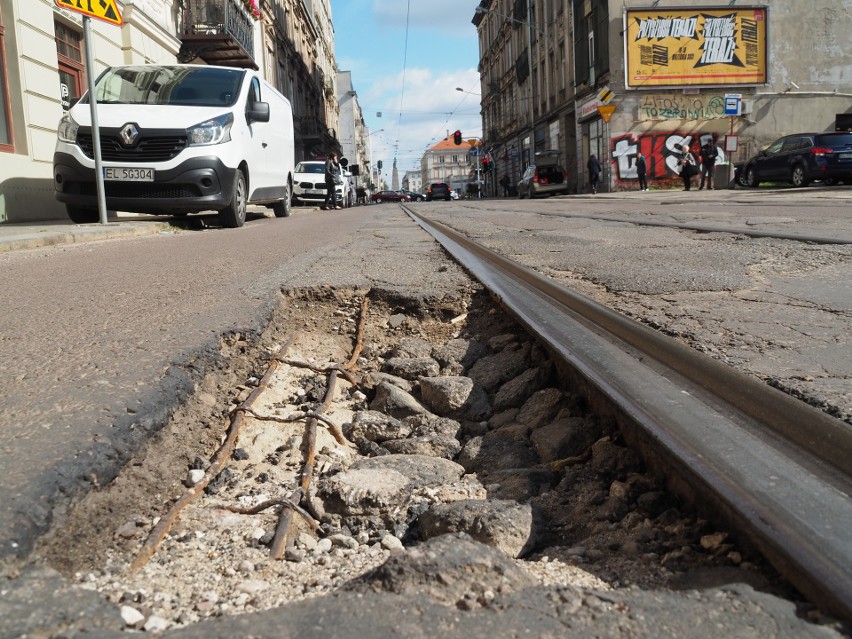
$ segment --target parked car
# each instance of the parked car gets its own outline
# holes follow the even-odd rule
[[[293,205],[308,204],[321,205],[326,201],[325,160],[311,160],[298,163],[295,168],[293,195]],[[337,199],[341,206],[348,207],[352,206],[354,202],[354,194],[349,183],[349,172],[342,169],[341,175],[344,183],[336,185]]]
[[[377,192],[371,195],[371,200],[376,203],[386,202],[410,202],[412,198],[408,195],[398,191],[386,190]]]
[[[197,65],[139,65],[108,67],[97,79],[94,89],[96,99],[106,207],[110,210],[166,215],[216,210],[223,226],[238,227],[244,225],[248,203],[271,207],[277,218],[290,215],[294,162],[294,138],[291,102],[251,69]],[[99,221],[99,211],[90,98],[88,92],[67,111],[59,122],[53,164],[55,197],[66,205],[67,214],[74,223],[93,223]]]
[[[399,192],[403,193],[409,196],[413,202],[423,201],[427,198],[424,194],[404,189],[399,189]]]
[[[818,179],[825,184],[833,184],[837,182],[852,183],[852,132],[831,132],[829,133],[801,133],[785,136],[775,141],[759,153],[736,168],[736,182],[742,186],[757,187],[762,182],[771,182],[787,181],[798,187],[803,187]]]
[[[569,194],[567,171],[558,163],[556,155],[542,152],[535,155],[536,163],[527,167],[517,186],[517,193],[519,198],[528,197],[532,198],[557,194]]]
[[[451,190],[448,184],[444,182],[431,183],[427,190],[426,195],[427,202],[439,199],[450,201],[451,199]]]

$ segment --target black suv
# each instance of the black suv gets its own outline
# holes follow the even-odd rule
[[[426,197],[427,201],[430,201],[438,199],[443,199],[447,201],[451,201],[451,190],[448,184],[444,182],[431,183],[426,193]]]
[[[775,141],[764,150],[737,168],[736,180],[741,186],[756,187],[762,182],[790,181],[796,187],[806,187],[811,181],[819,180],[826,184],[833,184],[840,180],[847,184],[852,184],[852,132],[833,132],[831,133],[802,133],[786,136]]]

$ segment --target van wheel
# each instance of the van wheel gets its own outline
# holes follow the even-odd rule
[[[100,218],[98,209],[92,209],[81,207],[75,205],[67,204],[66,209],[67,214],[71,221],[77,224],[97,223]]]
[[[241,227],[245,223],[246,215],[247,199],[246,194],[247,192],[246,181],[242,170],[238,169],[235,172],[230,202],[227,206],[219,211],[219,216],[221,224],[226,227],[233,228]]]
[[[804,167],[800,164],[794,167],[792,171],[791,177],[791,181],[794,187],[804,187],[808,185],[810,181],[806,178]]]
[[[279,201],[273,204],[272,208],[274,215],[278,218],[289,217],[291,213],[291,202],[290,189],[289,184],[285,186],[286,191],[284,197]]]

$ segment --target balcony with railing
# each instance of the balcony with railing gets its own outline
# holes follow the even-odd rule
[[[180,62],[186,63],[198,58],[209,64],[245,68],[258,68],[253,56],[254,19],[245,6],[242,0],[186,0],[182,16],[181,35],[182,46],[178,58]]]

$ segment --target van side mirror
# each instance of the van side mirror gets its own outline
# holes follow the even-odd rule
[[[256,102],[246,107],[246,115],[249,122],[269,122],[270,118],[270,111],[269,104],[265,102]]]

